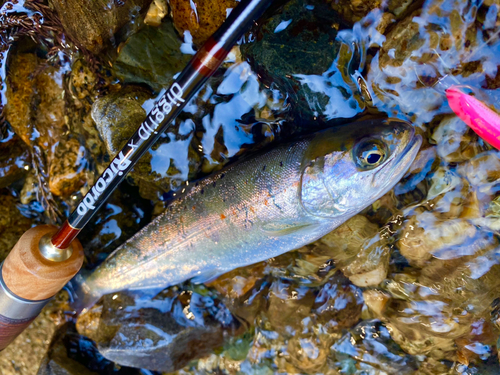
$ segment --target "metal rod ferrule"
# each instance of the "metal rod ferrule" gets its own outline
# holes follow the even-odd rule
[[[0,265],[0,315],[10,319],[18,321],[21,320],[27,320],[35,318],[41,311],[50,299],[35,301],[27,300],[16,295],[8,289],[3,279],[2,269],[3,261]]]

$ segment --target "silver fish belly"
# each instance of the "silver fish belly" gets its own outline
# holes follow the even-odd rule
[[[334,151],[326,154],[330,159],[321,156],[325,136],[315,136],[292,144],[279,146],[272,150],[235,164],[191,186],[189,190],[169,205],[166,211],[119,248],[82,283],[81,288],[95,297],[120,290],[163,288],[192,278],[198,282],[206,281],[235,268],[262,261],[300,247],[325,235],[385,193],[401,178],[418,151],[420,140],[413,135],[413,130],[409,125],[396,123],[411,134],[403,153],[395,155],[404,166],[395,169],[394,182],[384,184],[370,196],[359,198],[363,201],[352,210],[339,208],[337,214],[323,215],[322,206],[317,213],[312,209],[305,194],[332,195],[329,191],[336,186],[326,188],[327,193],[321,194],[329,178],[316,175],[317,165],[331,165],[335,167],[350,160],[350,150],[341,150],[343,146],[333,147]],[[356,172],[348,172],[345,165],[331,174],[340,173],[356,177]],[[375,174],[369,176],[373,184]],[[310,186],[305,187],[306,176]],[[381,168],[377,175],[383,176]],[[386,162],[395,164],[395,160]]]

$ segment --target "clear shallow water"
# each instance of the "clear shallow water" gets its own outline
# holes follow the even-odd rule
[[[498,4],[486,2],[462,1],[389,2],[384,9],[358,9],[348,4],[334,5],[341,15],[332,12],[332,3],[319,2],[294,1],[268,15],[268,19],[246,36],[246,45],[233,49],[233,54],[136,169],[81,237],[90,269],[162,210],[166,201],[187,181],[207,174],[234,159],[269,144],[360,117],[392,116],[411,121],[424,137],[424,145],[406,177],[387,195],[327,237],[295,252],[225,275],[203,287],[188,284],[170,289],[151,300],[151,295],[135,301],[120,293],[102,301],[107,314],[94,311],[77,319],[79,332],[94,339],[109,350],[120,348],[134,353],[175,337],[165,322],[175,322],[181,329],[224,326],[224,338],[209,345],[180,372],[380,374],[495,374],[500,372],[497,349],[500,290],[498,240],[498,180],[500,176],[500,154],[480,139],[452,114],[442,91],[447,85],[461,83],[480,91],[487,105],[499,109],[498,84]],[[115,58],[128,49],[108,47],[101,56],[79,54],[70,39],[65,45],[41,33],[36,44],[21,36],[11,46],[5,38],[2,105],[9,108],[2,128],[5,144],[16,134],[20,139],[10,159],[1,159],[2,167],[16,164],[26,171],[2,185],[1,195],[15,197],[16,208],[34,224],[56,222],[64,218],[103,170],[112,152],[91,111],[100,103],[109,103],[100,126],[116,137],[126,139],[125,131],[135,126],[156,97],[155,84],[128,74],[126,84],[115,75]],[[118,331],[100,338],[89,322],[117,325]],[[190,38],[173,33],[178,51],[169,52],[172,59],[179,59]],[[142,23],[136,19],[121,36],[124,42]],[[72,360],[84,357],[101,364],[102,357],[75,355]],[[6,249],[16,241],[1,233]],[[154,41],[156,30],[150,30],[145,44]],[[176,64],[156,70],[167,69],[174,77]],[[37,14],[27,10],[26,17],[33,18]],[[3,224],[6,232],[14,222]]]

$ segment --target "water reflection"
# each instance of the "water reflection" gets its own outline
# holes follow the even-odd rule
[[[451,113],[443,92],[451,84],[470,85],[490,107],[500,109],[498,5],[491,2],[456,0],[428,0],[420,3],[389,1],[387,7],[369,3],[354,9],[351,1],[296,0],[275,9],[245,39],[174,124],[131,175],[131,184],[123,184],[82,236],[90,270],[163,209],[164,192],[185,187],[185,182],[224,166],[229,160],[276,141],[359,116],[384,115],[412,120],[426,140],[407,176],[390,193],[326,237],[297,251],[224,275],[204,287],[188,284],[166,290],[158,297],[145,296],[135,301],[128,295],[107,296],[89,316],[109,335],[106,349],[148,367],[141,350],[158,348],[159,362],[166,363],[164,346],[172,337],[186,333],[186,348],[203,332],[202,349],[190,364],[180,359],[169,371],[185,366],[181,373],[219,373],[438,374],[498,374],[498,322],[493,301],[498,301],[500,273],[499,220],[500,155]],[[26,9],[27,1],[5,2],[0,10],[3,29],[1,54],[2,106],[15,101],[6,91],[22,81],[30,99],[20,100],[14,114],[18,116],[26,106],[28,115],[1,125],[0,190],[3,206],[17,214],[0,217],[2,252],[15,242],[5,233],[51,220],[43,215],[52,204],[64,217],[103,169],[112,151],[106,139],[126,138],[126,126],[107,126],[121,124],[134,127],[154,103],[153,93],[163,87],[153,75],[138,81],[134,68],[115,78],[116,62],[125,61],[138,50],[131,38],[120,47],[123,57],[114,60],[119,51],[88,57],[67,44],[67,54],[51,33],[16,28],[21,21],[33,26],[53,25],[37,8]],[[70,359],[99,373],[116,372],[89,341],[68,328],[61,345],[70,352]],[[155,33],[168,33],[173,57],[187,60],[199,43],[200,34],[181,29],[176,19],[161,31],[149,26],[147,37],[155,42]],[[84,173],[65,193],[44,201],[42,195],[61,160],[77,151],[83,150],[66,171],[70,174],[85,164]],[[108,109],[105,126],[92,120],[91,109],[118,98]],[[21,81],[12,79],[22,64],[6,64],[20,58],[34,62]],[[35,119],[38,115],[62,124],[49,127],[50,136]],[[165,57],[161,54],[147,61],[148,70],[155,71]],[[73,146],[54,159],[57,141]],[[219,335],[223,326],[232,322],[242,329]],[[117,336],[103,329],[110,321],[121,328]],[[166,64],[170,80],[183,65]],[[55,91],[50,95],[47,85],[36,84],[41,77],[48,78]],[[21,36],[38,34],[37,46]],[[61,114],[50,112],[56,103],[61,104]],[[142,56],[132,61],[142,66]],[[194,0],[186,9],[202,3]],[[339,15],[331,7],[343,7]],[[81,329],[86,318],[78,318]],[[33,71],[33,80],[25,79]]]

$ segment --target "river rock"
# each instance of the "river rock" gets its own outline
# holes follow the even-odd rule
[[[185,31],[189,31],[193,39],[194,43],[200,46],[214,33],[225,20],[229,9],[234,8],[238,3],[234,0],[221,0],[217,1],[209,0],[170,0],[170,4],[172,11],[172,15],[175,26],[182,35]]]
[[[316,297],[312,311],[316,314],[318,323],[330,326],[338,330],[352,327],[360,320],[363,303],[363,298],[361,289],[352,284],[344,277],[336,275],[329,280],[320,290]]]
[[[392,339],[387,328],[383,326],[381,322],[376,320],[366,320],[359,324],[331,346],[331,353],[329,359],[330,367],[341,369],[345,369],[349,368],[351,373],[379,373],[390,374],[413,375],[417,367],[417,363],[414,358],[408,355],[401,350]]]
[[[19,137],[23,140],[30,150],[33,157],[33,165],[36,169],[35,174],[38,180],[36,183],[37,199],[48,212],[57,212],[57,205],[51,195],[67,198],[82,187],[87,179],[85,173],[88,169],[85,149],[76,138],[68,136],[69,125],[68,120],[72,113],[68,112],[65,99],[65,90],[62,84],[65,72],[63,68],[58,68],[46,64],[33,53],[17,53],[11,58],[12,66],[8,73],[6,96],[5,117]],[[56,218],[52,214],[51,221]]]
[[[111,93],[96,100],[92,107],[92,117],[101,136],[105,143],[106,148],[111,157],[115,157],[118,152],[135,132],[139,126],[146,117],[146,112],[141,106],[146,100],[151,99],[151,93],[144,89],[137,87],[129,86],[118,92]]]
[[[22,215],[18,208],[16,206],[16,199],[12,196],[0,190],[0,261],[3,261],[21,236],[32,226],[33,221]]]
[[[73,323],[69,322],[59,327],[52,339],[50,346],[44,358],[42,360],[37,375],[105,375],[109,374],[124,375],[138,375],[143,374],[142,370],[124,367],[119,367],[102,357],[97,350],[95,344],[89,339],[78,334]]]
[[[193,56],[181,53],[181,41],[171,20],[165,18],[159,27],[149,26],[145,26],[138,32],[134,34],[123,44],[115,61],[113,67],[117,76],[125,82],[130,83],[141,83],[146,84],[157,91],[169,86],[173,80],[173,76],[184,68]]]
[[[171,189],[180,187],[179,181],[183,182],[194,176],[201,166],[201,158],[198,152],[194,150],[194,123],[190,120],[182,122],[177,126],[163,134],[150,150],[143,155],[129,175],[139,186],[141,195],[150,199],[158,199],[158,190],[162,193]],[[119,92],[111,93],[96,100],[92,109],[92,117],[103,140],[110,156],[114,156],[125,144],[129,138],[137,129],[146,117],[146,112],[143,106],[146,100],[151,98],[149,91],[133,86],[129,86]]]
[[[82,1],[78,0],[50,0],[49,4],[57,11],[66,33],[82,47],[96,54],[100,52],[104,47],[114,40],[114,34],[123,26],[132,19],[138,16],[141,10],[149,4],[151,0],[86,0]]]
[[[277,280],[271,285],[268,300],[268,308],[265,314],[270,326],[265,329],[271,328],[285,337],[293,336],[295,332],[301,329],[301,321],[310,314],[314,301],[314,294],[312,289],[306,287],[295,285],[297,284],[284,280]]]
[[[328,5],[321,1],[308,1],[306,6],[303,1],[292,0],[255,30],[255,41],[241,46],[241,52],[266,86],[278,89],[282,97],[287,99],[294,114],[307,121],[319,121],[353,117],[364,109],[365,105],[358,95],[356,85],[351,76],[354,71],[359,68],[359,62],[355,55],[359,53],[359,45],[351,32],[346,30],[337,31],[343,26],[339,16]]]
[[[137,187],[134,187],[127,184],[122,184],[119,189],[115,190],[99,210],[95,213],[93,224],[85,227],[79,235],[79,238],[83,246],[87,262],[85,266],[88,269],[92,269],[102,262],[109,254],[139,231],[145,225],[151,221],[151,213],[152,209],[150,200],[143,199],[139,196]]]
[[[412,355],[427,355],[439,360],[443,359],[465,361],[478,360],[478,352],[469,348],[488,348],[498,336],[498,330],[484,320],[490,319],[492,301],[497,297],[500,269],[498,262],[498,239],[486,230],[474,229],[476,233],[471,237],[462,237],[458,243],[447,245],[432,251],[433,256],[419,272],[404,271],[393,274],[381,287],[389,293],[390,299],[385,298],[383,303],[379,303],[375,298],[366,299],[367,306],[386,324],[394,341],[398,343],[404,351]],[[432,237],[437,234],[424,232],[423,236]],[[481,327],[474,330],[474,326]]]
[[[459,118],[455,116],[446,116],[434,131],[431,137],[431,142],[437,144],[436,150],[438,156],[448,163],[459,163],[470,159],[485,151],[487,147],[469,127]]]
[[[373,103],[380,110],[391,116],[404,114],[417,125],[429,122],[437,115],[452,113],[444,94],[444,88],[457,84],[475,87],[488,87],[498,70],[500,59],[496,53],[497,45],[489,42],[489,33],[483,33],[484,26],[476,16],[477,8],[471,9],[468,0],[438,0],[426,2],[388,30],[384,38],[375,41],[382,46],[371,62],[367,79],[368,85],[375,94]],[[496,90],[482,90],[490,105],[497,106]]]
[[[55,146],[54,156],[51,161],[49,168],[49,187],[51,192],[58,196],[67,197],[76,192],[86,183],[86,171],[87,163],[85,146],[80,145],[78,140],[74,138],[69,139],[61,141]]]
[[[26,175],[31,166],[29,152],[26,146],[20,138],[20,137],[13,133],[11,129],[6,127],[0,130],[0,188],[3,188],[20,179]]]
[[[225,338],[238,333],[240,325],[222,303],[212,297],[187,290],[180,290],[176,287],[168,289],[152,299],[135,300],[129,295],[122,293],[106,296],[86,314],[80,316],[77,324],[78,330],[96,341],[100,352],[107,359],[122,365],[166,372],[174,371],[183,367],[190,361],[206,355],[215,349],[223,345]]]

